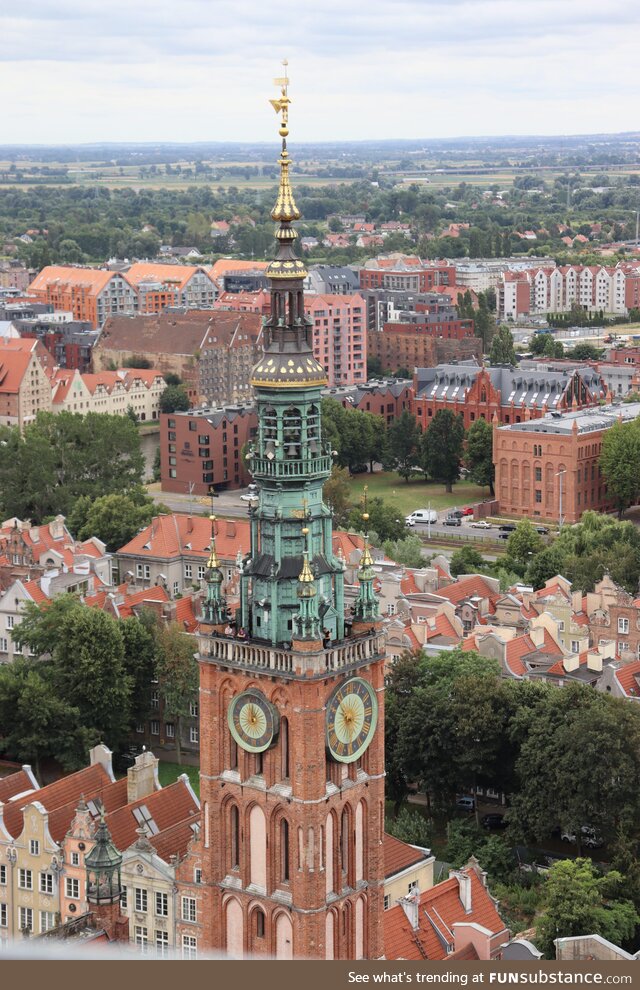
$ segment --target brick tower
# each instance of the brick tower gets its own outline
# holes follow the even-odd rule
[[[239,957],[262,955],[281,958],[353,959],[382,957],[384,786],[383,651],[371,556],[367,544],[359,568],[359,594],[351,615],[344,619],[344,565],[332,550],[332,516],[322,499],[322,485],[331,472],[331,452],[321,433],[321,392],[327,376],[312,354],[312,328],[305,316],[303,294],[304,264],[293,254],[293,221],[299,218],[289,181],[287,77],[279,80],[281,98],[271,101],[281,118],[280,184],[272,217],[276,223],[277,255],[268,270],[271,286],[271,315],[264,323],[264,353],[251,374],[260,426],[249,459],[260,497],[251,510],[251,550],[243,562],[236,636],[225,634],[226,609],[213,539],[207,578],[209,589],[203,612],[199,645],[201,734],[202,860],[205,902],[203,940],[205,947]]]

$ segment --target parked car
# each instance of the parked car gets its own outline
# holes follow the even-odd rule
[[[437,522],[437,514],[436,510],[422,509],[424,510],[416,510],[406,517],[405,521],[408,526],[414,526],[417,524],[432,524]]]
[[[463,517],[469,516],[473,516],[474,511],[472,507],[466,506],[468,507],[463,507],[461,511]]]
[[[512,523],[507,523],[499,525],[499,530],[502,532],[510,533],[516,530],[516,524]]]
[[[460,796],[456,801],[456,809],[472,812],[475,810],[475,801],[474,797],[470,796]]]
[[[257,493],[253,492],[248,492],[240,495],[240,500],[244,502],[253,503],[258,501],[258,497]]]
[[[487,530],[493,528],[491,524],[485,520],[478,520],[470,522],[470,526],[474,528]]]
[[[604,841],[593,826],[585,824],[581,826],[581,843],[584,847],[595,849],[600,848],[604,845]],[[577,839],[576,832],[572,829],[562,829],[560,837],[562,841],[575,844]]]
[[[537,526],[536,529],[537,533],[541,535],[547,535],[549,534],[549,530],[547,527],[541,526]]]
[[[458,509],[457,508],[450,510],[449,515],[449,516],[453,516],[461,519],[465,514],[465,513],[462,509]]]
[[[461,526],[461,519],[456,516],[450,515],[443,521],[443,525],[448,526]]]
[[[489,829],[501,829],[506,828],[508,823],[505,820],[503,815],[499,813],[490,813],[483,816],[481,823],[482,827]]]

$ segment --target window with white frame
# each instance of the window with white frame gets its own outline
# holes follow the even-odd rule
[[[156,930],[155,935],[156,956],[159,958],[168,958],[169,954],[169,937],[168,932]]]
[[[8,639],[5,637],[0,637],[0,652],[3,653],[7,653],[8,651]]]
[[[387,606],[387,613],[390,617],[391,616],[396,614],[396,607],[395,603],[389,603]]]
[[[8,906],[4,903],[0,903],[0,928],[4,928],[8,927]]]
[[[40,852],[40,844],[39,840],[33,840],[33,839],[29,841],[29,849],[30,855],[38,856]]]
[[[189,713],[191,717],[198,717],[198,703],[192,701],[189,705]]]
[[[175,725],[172,723],[165,723],[165,734],[167,738],[173,739],[175,736]]]
[[[15,617],[12,615],[7,615],[6,620],[6,629],[9,630],[13,630],[14,628],[15,621]]]
[[[143,926],[135,926],[135,943],[140,949],[143,955],[148,951],[148,929]]]
[[[146,913],[148,901],[147,894],[147,890],[143,888],[135,888],[135,911],[138,912]]]
[[[182,920],[192,922],[196,922],[196,899],[194,898],[182,896]]]
[[[571,643],[571,651],[574,653],[578,653],[579,651],[580,646],[579,641],[572,640]]]
[[[419,883],[415,880],[412,881],[408,883],[407,892],[408,894],[412,894],[417,888]]]
[[[79,899],[79,881],[77,878],[67,877],[65,880],[65,897],[73,899]]]
[[[629,630],[629,619],[625,617],[618,617],[618,634],[628,634]]]
[[[185,580],[192,580],[192,563],[185,563],[184,568],[184,574]]]
[[[1,863],[0,868],[0,885],[6,885],[7,881],[7,866]]]
[[[32,908],[20,907],[19,912],[19,929],[22,931],[26,931],[33,932],[33,912]]]
[[[127,909],[127,886],[122,886],[121,890],[121,894],[120,903],[122,908]]]
[[[199,565],[198,568],[198,580],[200,581],[204,580],[205,575],[206,571],[206,566],[204,565]]]
[[[191,727],[189,733],[190,743],[195,744],[199,743],[199,731],[197,727]]]
[[[41,872],[39,876],[39,889],[41,893],[48,894],[53,894],[53,873]]]
[[[183,959],[197,959],[197,940],[196,936],[184,935],[182,937],[182,955]]]
[[[79,852],[72,852],[71,855],[71,864],[74,866],[79,866],[80,864],[80,856]]]
[[[29,890],[33,890],[33,876],[31,870],[19,868],[18,885],[20,889]]]
[[[56,917],[55,912],[40,911],[40,934],[44,933],[56,927]]]
[[[390,896],[391,895],[388,894],[384,895],[384,909],[385,911],[389,909],[390,905]]]
[[[161,892],[155,892],[155,912],[157,916],[166,917],[168,916],[168,894]]]
[[[628,649],[628,645],[626,641],[618,641],[617,644],[617,653],[620,654],[627,651]]]
[[[197,867],[194,871],[194,883],[199,884],[203,883],[202,882],[202,869],[198,868]]]
[[[180,585],[178,581],[174,581],[173,586],[173,596],[176,597],[180,592]]]
[[[151,692],[151,707],[155,709],[159,708],[159,690],[155,690]]]
[[[144,723],[140,722],[136,722],[136,733],[143,734],[144,732]]]
[[[160,731],[160,724],[159,720],[151,720],[150,725],[150,731],[152,735],[159,735]]]

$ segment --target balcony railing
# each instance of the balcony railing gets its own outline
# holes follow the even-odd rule
[[[384,635],[375,633],[346,639],[338,643],[314,652],[293,652],[258,641],[243,641],[219,635],[201,636],[199,641],[201,662],[214,662],[218,664],[293,677],[298,676],[306,677],[315,676],[324,677],[332,673],[372,663],[384,655]]]
[[[331,473],[332,463],[332,457],[325,455],[319,455],[305,459],[287,458],[285,460],[271,459],[254,455],[250,462],[252,473],[275,478],[310,477],[317,475],[327,475]]]

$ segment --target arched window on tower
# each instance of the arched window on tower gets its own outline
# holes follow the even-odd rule
[[[287,718],[283,717],[280,722],[280,743],[281,765],[281,775],[284,780],[288,779],[290,775],[289,731]]]
[[[233,805],[230,812],[230,866],[232,870],[239,869],[240,838],[240,821],[239,810],[237,806]]]
[[[348,882],[349,864],[349,814],[346,808],[344,808],[341,815],[340,832],[340,859],[342,879],[342,887],[347,886]]]
[[[289,825],[288,821],[283,818],[280,824],[280,878],[282,882],[288,883],[290,878],[290,868],[289,864],[290,858],[290,848]]]

